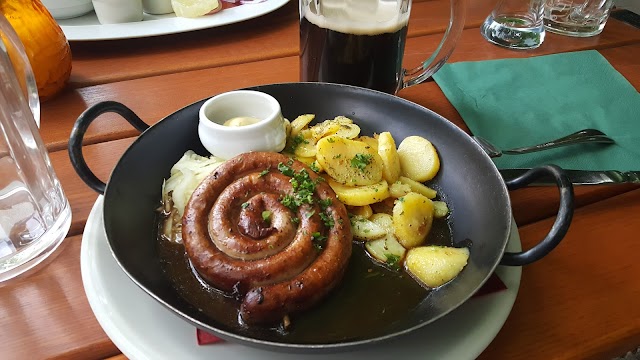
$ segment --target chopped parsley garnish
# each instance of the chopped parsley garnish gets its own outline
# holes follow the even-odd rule
[[[319,177],[314,181],[306,169],[302,169],[297,172],[290,166],[280,163],[277,168],[285,175],[291,177],[290,181],[293,192],[282,196],[280,202],[286,207],[293,211],[297,211],[299,207],[305,204],[312,205],[316,202],[322,211],[319,215],[325,226],[331,229],[335,224],[335,220],[324,212],[332,203],[332,199],[318,199],[314,196],[316,189],[316,185],[325,179]],[[306,217],[309,218],[315,214],[315,210],[306,213]],[[299,219],[296,218],[294,222],[298,225]]]
[[[306,144],[309,142],[301,135],[299,134],[294,137],[292,137],[289,145],[287,149],[287,151],[293,153],[300,144]]]
[[[351,166],[360,170],[364,170],[368,164],[370,164],[372,160],[373,156],[371,154],[367,154],[357,153],[351,160]]]
[[[244,209],[245,209],[249,206],[249,202],[245,202],[241,204],[241,208]]]
[[[303,169],[296,173],[292,167],[281,163],[278,165],[278,169],[285,175],[291,177],[290,182],[294,193],[286,195],[281,199],[281,203],[293,211],[296,211],[301,205],[306,204],[312,205],[315,202],[313,196],[316,189],[316,182],[312,180],[307,170]]]
[[[260,171],[259,177],[265,176],[265,175],[269,173],[270,169],[267,169],[263,170],[261,173]]]
[[[298,207],[304,204],[313,204],[314,200],[313,199],[313,192],[306,190],[301,190],[301,191],[295,194],[296,204]]]
[[[270,220],[272,212],[267,210],[263,211],[262,212],[262,217],[263,221],[268,222],[270,222]]]
[[[326,198],[328,199],[323,199],[319,200],[319,204],[321,208],[323,211],[327,209],[332,203],[332,199],[330,198]]]
[[[315,191],[316,186],[316,182],[311,179],[306,169],[302,169],[289,180],[292,185],[294,191]]]
[[[312,233],[312,242],[315,249],[319,251],[323,249],[326,243],[327,237],[322,235],[320,232],[316,232]]]
[[[385,254],[386,258],[386,264],[395,270],[400,270],[400,257],[396,255],[392,254]]]
[[[300,219],[298,217],[294,217],[290,219],[292,220],[291,221],[295,224],[296,224],[296,225],[300,223]]]
[[[278,170],[283,174],[287,176],[292,177],[294,176],[295,172],[290,166],[282,163],[279,163],[278,166]]]
[[[284,195],[280,201],[285,207],[292,209],[297,208],[295,200],[295,197],[292,195],[286,194],[288,195]]]
[[[325,213],[323,212],[319,214],[319,215],[325,226],[329,227],[327,228],[332,228],[335,224],[334,219]]]

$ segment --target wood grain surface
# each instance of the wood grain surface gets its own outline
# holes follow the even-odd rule
[[[103,332],[89,306],[81,280],[79,257],[82,231],[97,195],[82,182],[71,166],[66,149],[70,131],[76,118],[88,107],[104,100],[116,100],[128,106],[150,125],[189,104],[225,91],[262,84],[298,81],[298,25],[297,2],[293,0],[282,8],[265,16],[234,25],[179,34],[141,39],[72,43],[73,71],[67,88],[55,98],[42,104],[42,136],[50,152],[51,160],[72,206],[73,220],[69,235],[59,250],[35,271],[0,285],[0,359],[126,359]],[[479,359],[610,359],[640,346],[640,262],[637,257],[640,252],[640,185],[586,186],[575,188],[577,209],[567,237],[548,257],[524,268],[520,290],[514,307],[504,327]],[[469,3],[465,28],[450,62],[526,57],[596,48],[636,89],[640,89],[640,30],[611,18],[602,35],[582,39],[549,34],[540,48],[529,51],[514,51],[491,45],[480,36],[479,26],[497,1],[477,0]],[[108,114],[98,118],[87,131],[83,154],[98,177],[106,182],[119,157],[136,138],[137,132],[116,115]],[[550,187],[533,187],[510,192],[514,214],[525,249],[535,244],[550,228],[558,205],[557,190]],[[448,22],[449,3],[443,0],[414,1],[405,56],[406,67],[412,67],[429,56],[438,45]],[[399,96],[434,110],[468,132],[463,120],[435,83],[429,82],[401,91]]]

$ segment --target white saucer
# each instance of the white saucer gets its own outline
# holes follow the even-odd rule
[[[346,353],[315,355],[285,354],[262,350],[228,342],[201,346],[197,345],[195,328],[169,311],[149,296],[129,279],[113,258],[106,239],[102,215],[103,199],[101,195],[94,205],[86,224],[81,247],[81,270],[84,287],[91,307],[98,321],[106,333],[123,354],[131,359],[252,359],[256,358],[277,360],[322,358],[327,359],[364,359],[368,360],[397,358],[408,359],[475,359],[492,341],[505,322],[516,299],[521,277],[521,267],[498,267],[496,272],[509,289],[500,292],[471,299],[443,318],[396,341]],[[511,251],[520,251],[521,245],[515,222],[507,249]]]

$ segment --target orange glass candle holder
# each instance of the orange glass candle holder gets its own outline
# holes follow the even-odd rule
[[[44,101],[52,97],[64,88],[71,72],[71,52],[69,44],[61,28],[42,3],[38,0],[2,0],[0,4],[0,11],[12,25],[24,46],[35,76],[40,99]]]

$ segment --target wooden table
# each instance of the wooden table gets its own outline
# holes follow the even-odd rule
[[[0,285],[0,359],[62,358],[73,359],[124,358],[99,326],[88,304],[81,281],[79,255],[82,232],[88,215],[97,195],[80,180],[70,165],[66,150],[69,133],[75,119],[87,107],[104,100],[122,101],[150,124],[190,103],[229,90],[255,85],[298,80],[298,24],[297,1],[293,0],[281,9],[260,18],[225,27],[153,38],[98,42],[72,43],[73,69],[68,89],[42,106],[42,134],[73,210],[73,223],[68,237],[53,258],[35,272]],[[485,359],[610,359],[640,345],[640,235],[640,185],[578,187],[575,192],[577,207],[573,223],[565,240],[546,258],[523,269],[521,287],[514,307],[504,327],[480,358]],[[639,90],[640,86],[640,30],[611,18],[600,36],[582,39],[549,34],[540,49],[528,51],[511,51],[490,44],[481,37],[478,28],[496,2],[489,0],[475,0],[469,5],[466,28],[450,61],[524,57],[595,48]],[[135,138],[136,132],[117,116],[104,115],[105,119],[92,124],[86,138],[85,156],[92,169],[105,181],[119,156]],[[512,192],[514,214],[524,247],[530,247],[550,228],[558,203],[556,190],[551,188],[529,188]],[[443,0],[415,1],[410,22],[406,61],[415,64],[436,48],[448,20],[448,2]],[[462,128],[468,130],[459,115],[434,82],[401,91],[399,95],[438,112]]]

